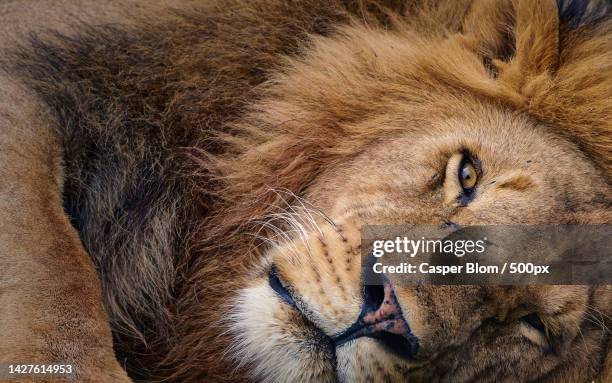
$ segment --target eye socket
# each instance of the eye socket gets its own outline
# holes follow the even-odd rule
[[[468,158],[464,158],[461,164],[459,171],[459,180],[462,188],[466,191],[471,191],[475,186],[477,182],[478,178],[478,174],[475,166],[472,161]]]
[[[549,329],[543,322],[538,314],[534,313],[520,317],[520,322],[522,325],[520,329],[522,335],[531,342],[545,349],[550,350],[552,346]]]
[[[521,320],[527,324],[531,327],[539,331],[544,334],[546,333],[546,327],[538,315],[534,313],[532,313],[521,318]]]
[[[442,183],[444,191],[444,202],[448,204],[457,204],[457,206],[467,206],[476,195],[476,186],[484,174],[482,170],[480,160],[474,156],[467,150],[463,150],[450,156],[447,161],[444,179]]]

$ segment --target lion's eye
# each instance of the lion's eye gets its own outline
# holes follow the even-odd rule
[[[478,177],[476,169],[473,163],[468,159],[464,159],[460,167],[459,176],[459,180],[462,187],[465,191],[469,191],[475,187]]]
[[[458,204],[458,206],[467,206],[472,199],[476,197],[476,187],[483,175],[480,160],[466,150],[453,154],[448,160],[446,166],[445,175],[443,183],[445,192],[444,193],[445,203],[452,204]]]
[[[521,334],[533,343],[549,350],[551,346],[550,339],[550,334],[547,327],[542,320],[539,315],[535,313],[529,314],[520,318],[520,323],[522,323],[521,330]]]
[[[546,327],[543,323],[539,316],[536,314],[532,313],[521,318],[521,320],[533,328],[543,333],[547,332],[546,331]]]

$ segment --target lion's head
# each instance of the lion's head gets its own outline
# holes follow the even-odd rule
[[[612,295],[611,286],[531,286],[515,287],[471,286],[363,287],[359,262],[360,226],[367,223],[422,223],[447,225],[569,223],[608,223],[612,220],[610,178],[612,59],[612,23],[604,6],[587,6],[579,16],[570,9],[575,3],[533,2],[484,2],[472,6],[456,31],[428,30],[397,19],[389,30],[357,21],[327,37],[313,37],[300,58],[288,59],[284,70],[266,87],[266,96],[222,138],[236,149],[224,156],[205,160],[215,170],[224,208],[206,224],[203,248],[212,253],[222,235],[229,250],[217,253],[193,278],[206,288],[199,293],[229,310],[189,308],[197,320],[189,320],[189,353],[199,346],[218,364],[221,358],[243,369],[250,378],[271,382],[466,381],[513,381],[572,382],[611,379],[609,354]],[[196,329],[198,322],[209,331],[222,331],[223,354],[209,352],[214,349]],[[409,327],[411,338],[397,336]]]
[[[18,74],[49,113],[63,150],[63,204],[86,249],[98,269],[119,358],[134,379],[188,382],[249,381],[282,382],[571,382],[612,381],[612,286],[404,286],[386,281],[380,286],[364,284],[361,251],[361,228],[367,224],[432,224],[450,232],[461,226],[508,224],[612,224],[612,6],[609,0],[299,0],[219,0],[174,2],[180,10],[160,11],[123,21],[95,26],[75,22],[75,32],[40,33],[0,58],[0,71]],[[35,146],[16,146],[15,156]]]

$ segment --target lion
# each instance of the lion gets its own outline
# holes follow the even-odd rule
[[[380,1],[254,0],[93,2],[84,0],[0,3],[3,31],[0,41],[0,245],[1,363],[73,364],[75,376],[23,376],[24,380],[103,382],[154,381],[199,382],[612,382],[612,289],[611,285],[483,286],[470,285],[364,286],[360,264],[361,228],[367,224],[433,224],[448,228],[487,224],[611,224],[612,124],[612,7],[607,1],[543,0]]]

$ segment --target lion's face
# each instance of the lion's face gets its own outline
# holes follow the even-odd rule
[[[472,286],[396,286],[392,291],[419,348],[403,353],[393,348],[394,335],[385,340],[362,336],[343,343],[341,335],[358,321],[364,305],[379,308],[386,299],[384,291],[362,286],[359,247],[359,226],[364,223],[423,223],[469,225],[478,224],[576,222],[583,219],[567,210],[585,213],[593,207],[593,201],[610,192],[597,171],[573,146],[547,133],[546,127],[508,113],[484,110],[468,119],[441,120],[422,132],[386,137],[350,160],[324,172],[306,193],[306,200],[321,211],[317,212],[300,203],[292,208],[303,217],[273,241],[278,244],[266,253],[264,264],[249,287],[243,290],[235,308],[233,329],[238,341],[232,351],[240,361],[252,363],[255,376],[273,381],[402,381],[413,379],[417,381],[530,381],[545,377],[551,381],[587,379],[597,368],[604,343],[602,321],[612,302],[612,291],[609,287],[563,286],[486,287]],[[395,325],[394,320],[378,322]]]
[[[287,224],[272,231],[258,269],[251,272],[232,305],[232,314],[227,317],[233,342],[226,355],[249,369],[254,378],[270,382],[466,381],[587,381],[601,374],[607,349],[612,289],[608,286],[487,286],[363,286],[360,250],[360,227],[365,224],[390,224],[405,223],[445,225],[451,231],[458,225],[502,224],[609,223],[610,188],[600,167],[573,142],[545,122],[507,105],[524,101],[520,93],[506,97],[507,104],[491,102],[490,97],[508,91],[500,81],[514,81],[511,68],[493,78],[477,53],[467,49],[464,39],[449,37],[436,42],[424,42],[409,34],[405,36],[356,28],[345,30],[339,39],[322,39],[315,44],[311,56],[298,63],[274,84],[273,98],[260,105],[271,121],[291,127],[302,119],[316,126],[331,124],[349,134],[325,149],[326,155],[334,157],[300,193],[278,218]],[[450,57],[430,59],[432,49]],[[468,95],[472,93],[485,92],[490,101]],[[299,137],[309,141],[308,131]]]

